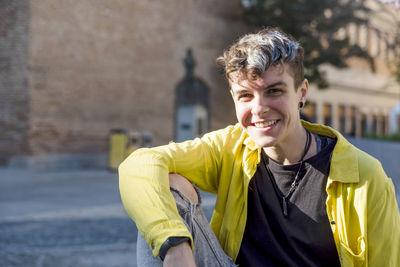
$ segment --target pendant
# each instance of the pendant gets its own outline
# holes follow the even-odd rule
[[[284,198],[283,196],[282,201],[283,213],[286,218],[287,215],[287,204],[285,196]]]

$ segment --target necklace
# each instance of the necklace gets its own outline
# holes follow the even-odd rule
[[[307,136],[307,137],[304,149],[302,156],[300,160],[300,164],[295,176],[295,177],[290,187],[289,191],[286,195],[282,195],[278,189],[278,188],[274,179],[273,178],[271,170],[269,168],[268,164],[265,164],[270,179],[275,191],[282,199],[282,208],[284,216],[286,217],[288,213],[287,212],[287,200],[295,190],[297,188],[299,175],[301,168],[302,167],[304,158],[307,153],[308,152],[311,145],[311,134],[310,132],[306,130]]]

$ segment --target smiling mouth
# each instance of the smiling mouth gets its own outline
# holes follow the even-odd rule
[[[269,127],[274,125],[279,121],[277,120],[271,120],[273,121],[263,122],[258,122],[251,124],[257,128],[264,128]]]

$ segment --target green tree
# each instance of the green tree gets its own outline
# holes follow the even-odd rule
[[[318,68],[322,63],[328,63],[337,67],[342,68],[347,66],[346,59],[352,56],[362,57],[368,60],[373,71],[374,71],[373,59],[369,56],[367,52],[357,45],[351,45],[348,38],[340,39],[337,36],[338,30],[345,27],[350,23],[361,24],[367,24],[369,9],[363,4],[364,0],[242,0],[244,7],[244,19],[250,25],[258,28],[268,26],[278,27],[290,34],[300,41],[305,50],[305,57],[304,62],[306,69],[306,75],[309,80],[317,84],[319,88],[324,88],[328,87],[328,83],[324,73]]]

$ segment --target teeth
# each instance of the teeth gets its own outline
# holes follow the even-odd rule
[[[261,128],[270,126],[276,123],[276,120],[272,120],[274,121],[265,122],[261,122],[255,123],[254,124],[257,128]]]

